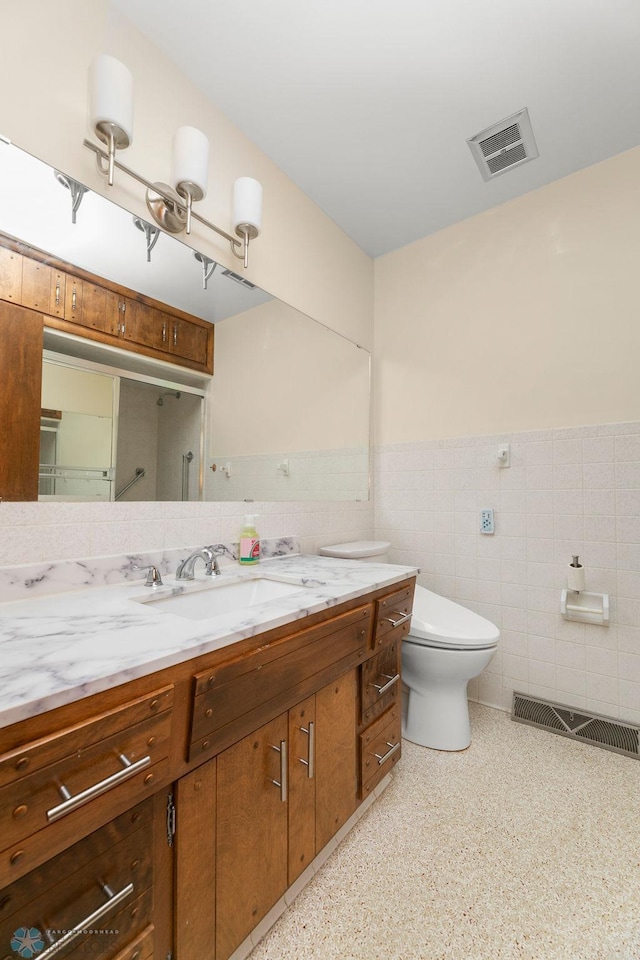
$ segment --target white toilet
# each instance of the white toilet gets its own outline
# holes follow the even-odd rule
[[[462,750],[469,746],[471,738],[466,685],[489,664],[496,650],[500,634],[498,628],[491,622],[462,606],[416,585],[410,632],[402,644],[402,678],[409,690],[407,716],[403,723],[403,736],[415,743],[435,749],[450,751]],[[321,555],[351,559],[364,559],[375,562],[387,562],[387,554],[390,544],[384,541],[355,541],[320,548]]]

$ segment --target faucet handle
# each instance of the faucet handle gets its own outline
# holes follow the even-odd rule
[[[214,556],[213,551],[208,547],[203,547],[200,552],[202,557],[205,562],[205,576],[211,576],[215,575],[214,571],[214,567],[217,567],[217,560]],[[219,572],[216,568],[216,573]]]
[[[147,572],[145,583],[146,586],[155,587],[163,586],[163,583],[159,569],[155,565],[151,564],[150,565],[142,566],[134,565],[133,569],[145,571]]]

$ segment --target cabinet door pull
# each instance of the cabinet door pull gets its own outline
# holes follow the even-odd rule
[[[61,281],[57,280],[55,290],[55,305],[59,307],[60,301],[60,293],[61,289],[60,286],[60,282]]]
[[[272,749],[280,754],[280,781],[274,779],[270,780],[273,784],[280,788],[280,797],[282,802],[286,802],[288,786],[287,781],[287,740],[280,740],[280,746],[272,745]]]
[[[310,721],[307,728],[300,726],[301,731],[309,736],[308,747],[308,759],[299,758],[300,762],[306,766],[308,771],[308,778],[310,779],[314,778],[315,764],[315,723]]]
[[[387,740],[386,744],[390,749],[383,755],[373,754],[377,758],[379,766],[383,764],[395,753],[399,750],[401,745],[400,740],[397,744],[393,744]]]
[[[406,614],[401,614],[400,619],[396,620],[391,617],[384,618],[387,622],[391,623],[394,628],[397,627],[411,619],[412,613],[410,612]]]
[[[72,295],[72,311],[76,311],[77,301],[77,294],[75,285],[74,284]]]
[[[62,803],[47,811],[47,822],[54,822],[69,813],[126,780],[134,776],[141,770],[150,765],[152,757],[146,756],[133,763],[120,753],[119,759],[123,764],[123,769],[91,786],[73,797],[64,785],[60,785],[59,791],[65,799]]]
[[[167,341],[167,324],[166,320],[163,320],[162,329],[162,338],[161,336],[162,343],[166,343]]]
[[[391,676],[386,674],[381,675],[386,678],[388,682],[382,685],[371,683],[370,685],[376,688],[380,696],[382,695],[396,683],[400,678],[400,674],[396,674],[395,676]]]
[[[108,913],[134,892],[134,883],[129,883],[117,893],[113,893],[107,885],[102,885],[103,891],[109,897],[108,901],[55,941],[46,949],[42,953],[38,954],[39,960],[48,960],[79,937],[84,935],[86,930],[91,928]]]
[[[179,323],[174,323],[173,330],[173,347],[177,346],[178,330]]]
[[[121,305],[122,318],[121,329],[121,335],[123,336],[125,335],[126,303],[124,300]]]

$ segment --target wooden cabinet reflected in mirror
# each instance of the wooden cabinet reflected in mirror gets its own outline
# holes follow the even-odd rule
[[[0,499],[8,501],[37,500],[38,494],[39,431],[40,421],[43,336],[43,319],[40,314],[8,302],[0,301],[0,417]]]

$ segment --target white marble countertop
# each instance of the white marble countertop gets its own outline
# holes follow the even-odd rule
[[[383,563],[367,563],[314,556],[291,555],[267,560],[246,569],[230,564],[221,567],[221,575],[212,579],[203,575],[201,564],[196,567],[196,579],[188,584],[176,583],[174,577],[167,577],[163,588],[146,588],[143,581],[86,589],[55,595],[0,603],[0,728],[231,644],[254,635],[294,621],[415,575],[417,568]],[[206,619],[189,619],[142,601],[205,589],[256,577],[275,579],[300,586],[300,592]]]

